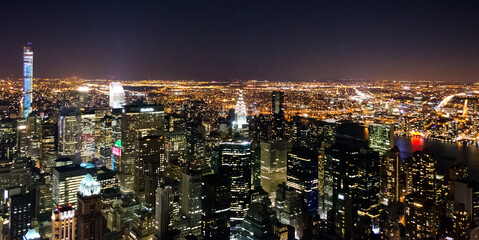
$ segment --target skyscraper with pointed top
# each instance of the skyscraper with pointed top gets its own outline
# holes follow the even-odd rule
[[[30,41],[29,41],[25,47],[24,45],[24,78],[23,99],[23,112],[25,119],[32,111],[32,105],[31,107],[32,99],[32,92],[33,70],[33,52]]]
[[[243,96],[242,92],[240,92],[239,97],[238,97],[235,110],[236,114],[235,125],[236,125],[238,129],[240,129],[244,127],[244,125],[247,125],[246,111],[246,107]]]
[[[100,197],[101,187],[100,183],[93,178],[89,173],[83,179],[80,184],[79,190],[77,196],[77,212],[78,222],[77,220],[78,238],[79,240],[94,239],[103,239],[104,230],[103,221],[103,216],[101,210],[101,199]]]

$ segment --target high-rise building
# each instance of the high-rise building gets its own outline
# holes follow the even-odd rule
[[[280,139],[284,137],[285,120],[284,111],[284,92],[280,91],[273,91],[272,94],[272,106],[271,110],[272,116],[272,139],[276,140]]]
[[[227,176],[231,178],[231,221],[242,221],[250,201],[251,181],[251,143],[248,141],[224,141],[226,142],[221,142],[218,148],[218,158],[216,161],[216,166],[218,166],[218,173]]]
[[[433,200],[428,199],[424,198],[417,192],[412,194],[406,195],[405,200],[405,231],[407,239],[433,239],[436,237],[438,228],[439,220],[439,211],[437,206]]]
[[[382,204],[387,205],[392,204],[399,203],[401,195],[400,188],[400,152],[398,147],[395,147],[390,150],[382,157],[383,161],[380,167],[380,200]]]
[[[23,236],[27,233],[28,230],[32,228],[31,224],[32,208],[33,210],[31,194],[21,194],[10,196],[9,202],[10,204],[8,215],[9,213],[9,239],[14,240],[22,240]]]
[[[33,51],[31,45],[31,43],[28,43],[27,46],[24,46],[24,51],[23,49],[24,57],[23,63],[24,67],[24,76],[23,99],[23,105],[24,113],[23,111],[24,118],[27,118],[29,114],[33,111],[32,105],[32,101],[33,71]]]
[[[122,118],[122,134],[121,143],[122,151],[118,166],[119,173],[120,187],[123,192],[134,192],[135,188],[135,170],[139,157],[139,140],[148,136],[163,136],[163,118],[164,116],[163,107],[158,105],[132,105],[130,106],[125,106],[124,112]]]
[[[57,208],[59,206],[64,206],[70,204],[75,207],[77,203],[77,193],[79,189],[80,184],[84,177],[88,174],[96,176],[97,170],[93,164],[89,163],[84,163],[80,164],[75,164],[58,167],[53,168],[52,173],[52,196],[53,208]]]
[[[80,109],[76,107],[60,107],[60,117],[58,125],[58,133],[59,137],[58,148],[58,152],[59,156],[64,157],[68,157],[72,159],[75,164],[81,162],[81,151],[82,147],[81,130],[81,126],[82,122]]]
[[[271,201],[274,203],[274,201],[278,184],[280,184],[286,181],[287,157],[288,153],[291,149],[291,144],[286,141],[276,141],[274,140],[272,141],[263,142],[260,144],[261,148],[261,185],[265,191],[269,193]]]
[[[135,164],[135,193],[146,207],[153,208],[155,204],[155,194],[160,176],[164,172],[165,164],[165,145],[163,136],[148,136],[140,139],[138,144],[139,148],[138,157]]]
[[[202,189],[202,173],[193,171],[185,171],[182,176],[182,186],[181,207],[182,213],[188,221],[188,228],[189,235],[201,236],[202,218],[202,209],[201,205]]]
[[[369,146],[376,151],[380,153],[381,157],[382,156],[394,146],[394,125],[380,124],[370,124],[368,128],[369,134]]]
[[[52,240],[76,240],[76,228],[77,224],[76,215],[76,210],[72,206],[66,205],[68,206],[59,206],[53,211],[52,218]]]
[[[104,234],[103,219],[100,192],[101,194],[101,187],[100,183],[95,180],[90,174],[86,174],[80,183],[79,189],[77,195],[77,219],[78,238],[79,240],[96,239],[102,239]]]
[[[241,234],[240,240],[271,240],[275,239],[273,226],[270,212],[267,205],[260,203],[251,204],[247,214],[243,221],[242,228],[243,226],[243,230]]]
[[[231,178],[217,174],[211,174],[209,175],[203,176],[203,196],[202,200],[203,220],[203,236],[207,239],[213,240],[214,239],[228,239],[230,235],[230,228],[229,228],[231,200]]]
[[[352,235],[354,231],[354,227],[358,226],[359,220],[363,218],[363,222],[368,222],[372,229],[372,220],[379,217],[379,163],[380,158],[378,153],[371,149],[366,147],[368,143],[364,143],[363,147],[357,146],[352,145],[352,141],[349,141],[349,145],[339,142],[326,150],[325,158],[328,163],[328,170],[331,180],[331,201],[335,224],[334,228],[337,236],[349,239]]]
[[[293,147],[287,156],[287,179],[286,183],[288,187],[293,188],[304,197],[304,205],[307,212],[313,215],[318,214],[318,153],[303,147]]]
[[[427,150],[422,151],[418,151],[414,152],[412,156],[407,163],[408,166],[407,193],[418,193],[422,198],[427,199],[434,201],[436,200],[436,191],[437,187],[436,174],[436,160],[434,156]]]
[[[295,237],[300,238],[303,234],[303,200],[301,195],[296,189],[286,186],[286,182],[278,185],[275,202],[276,217],[282,224],[289,225],[295,228]]]
[[[109,101],[109,105],[110,107],[115,109],[118,108],[122,108],[124,107],[126,103],[125,98],[125,93],[122,84],[119,82],[111,82],[109,88],[109,93],[110,98]]]
[[[81,139],[81,158],[82,162],[90,162],[95,156],[95,125],[96,119],[94,110],[86,110],[81,113],[81,127],[80,131]]]
[[[243,134],[247,132],[248,125],[247,118],[246,107],[242,93],[240,93],[238,98],[237,101],[235,109],[235,120],[233,124],[234,128],[241,134]]]
[[[168,229],[171,219],[170,211],[172,213],[171,204],[173,197],[172,187],[161,183],[157,190],[156,195],[155,218],[155,222],[156,236],[159,240],[163,240],[167,239]]]

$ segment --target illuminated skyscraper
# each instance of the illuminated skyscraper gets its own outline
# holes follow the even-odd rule
[[[284,135],[285,118],[284,113],[284,92],[278,91],[273,91],[272,96],[272,107],[271,111],[272,115],[272,138],[276,140],[276,139],[280,139],[285,136]]]
[[[387,152],[385,156],[383,156],[383,161],[380,167],[380,201],[385,205],[399,203],[400,193],[399,181],[400,171],[400,152],[398,147],[394,147],[394,148]]]
[[[369,146],[380,153],[381,157],[382,156],[394,146],[394,127],[393,125],[381,124],[372,124],[368,126],[369,134]]]
[[[236,104],[235,111],[236,115],[234,125],[237,129],[241,129],[247,126],[246,107],[242,93],[240,93]]]
[[[202,181],[202,175],[200,172],[190,171],[185,171],[182,176],[182,192],[181,207],[183,215],[187,218],[188,224],[188,230],[190,235],[199,236],[201,235],[202,217],[201,199]]]
[[[63,207],[59,206],[53,211],[52,218],[52,235],[51,240],[76,240],[76,220],[75,209],[71,206],[65,206]]]
[[[304,206],[308,213],[314,214],[318,214],[318,153],[303,147],[294,147],[291,152],[288,153],[287,158],[287,180],[286,182],[287,186],[293,188],[304,197]]]
[[[125,97],[125,93],[122,84],[119,82],[111,82],[109,87],[110,93],[109,106],[112,108],[124,108],[122,107],[126,104]]]
[[[122,127],[121,156],[118,162],[119,176],[121,190],[124,192],[133,192],[135,189],[135,169],[137,166],[140,155],[140,139],[150,136],[163,136],[163,107],[158,105],[133,105],[131,106],[126,106],[122,118]]]
[[[250,201],[251,181],[251,143],[247,141],[229,141],[220,143],[219,148],[219,158],[216,163],[218,167],[218,173],[227,176],[231,178],[231,221],[242,221]]]
[[[274,202],[275,197],[278,184],[280,184],[286,181],[286,172],[287,154],[291,149],[291,144],[286,141],[270,141],[266,142],[261,142],[261,185],[265,191],[269,193],[272,202]]]
[[[206,239],[228,239],[230,235],[229,223],[230,217],[231,193],[230,184],[231,186],[231,179],[225,176],[222,176],[218,174],[210,174],[203,177],[203,195],[202,199],[203,221],[203,234]]]
[[[23,99],[23,106],[24,112],[23,112],[25,119],[32,111],[32,92],[33,70],[33,51],[31,45],[31,43],[28,43],[27,46],[24,46],[24,78]]]
[[[437,181],[436,180],[436,158],[427,150],[414,152],[412,156],[407,163],[408,166],[407,193],[417,193],[420,197],[434,201],[436,198]]]
[[[67,157],[73,160],[74,163],[78,163],[81,162],[81,150],[82,146],[81,135],[81,129],[82,121],[80,109],[76,107],[60,107],[60,117],[58,125],[58,131],[59,139],[58,146],[59,156],[63,157]]]
[[[171,220],[170,216],[171,208],[171,204],[173,197],[172,187],[168,185],[162,184],[158,187],[156,194],[155,220],[156,237],[160,240],[166,239],[167,234],[169,225]]]
[[[101,188],[100,183],[95,180],[90,174],[86,174],[80,183],[79,189],[77,195],[77,202],[78,210],[77,215],[78,219],[77,223],[78,235],[78,240],[97,239],[102,239],[104,234],[103,217],[101,210],[101,200],[100,196]]]
[[[70,204],[73,206],[76,206],[77,200],[76,194],[80,186],[80,183],[87,174],[91,174],[96,175],[97,171],[93,164],[89,163],[84,163],[80,164],[75,164],[52,168],[52,192],[53,208],[56,208],[58,206],[64,206]]]

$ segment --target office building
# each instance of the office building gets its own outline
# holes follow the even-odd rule
[[[202,173],[193,171],[187,171],[183,173],[182,180],[182,184],[181,207],[182,213],[186,218],[188,222],[188,228],[189,235],[201,236],[202,218],[202,208],[201,204],[202,188]]]
[[[109,88],[109,106],[114,109],[120,108],[124,107],[126,103],[125,96],[125,92],[121,83],[119,82],[111,82]]]
[[[244,219],[242,224],[243,230],[239,239],[244,240],[271,240],[275,239],[274,231],[270,212],[267,205],[259,203],[252,203]]]
[[[167,238],[168,230],[171,220],[171,213],[172,211],[171,204],[173,197],[172,187],[164,184],[160,184],[157,189],[156,195],[155,218],[155,227],[156,231],[155,236],[160,240],[164,240]]]
[[[277,186],[282,183],[286,181],[287,157],[288,153],[291,149],[291,144],[286,141],[272,141],[263,142],[260,144],[261,150],[261,175],[261,185],[264,190],[270,195],[271,202],[275,203],[274,202]]]
[[[78,192],[77,193],[77,222],[78,236],[77,234],[79,240],[94,239],[102,239],[104,234],[103,218],[102,211],[101,199],[100,195],[101,191],[101,187],[100,183],[95,180],[90,174],[86,174],[86,176],[81,180]]]
[[[132,105],[130,106],[125,106],[121,122],[122,124],[121,146],[122,150],[118,166],[120,186],[121,190],[126,193],[135,191],[135,170],[139,157],[139,140],[145,137],[152,136],[163,136],[163,107],[156,105]]]
[[[87,174],[91,175],[96,176],[97,170],[93,164],[89,163],[83,163],[81,164],[74,164],[58,167],[53,168],[52,173],[52,196],[53,208],[57,208],[59,206],[63,206],[71,204],[74,208],[77,203],[77,193],[79,189],[81,182]]]
[[[405,232],[407,239],[427,239],[431,238],[433,239],[436,237],[439,223],[439,211],[438,207],[433,200],[427,199],[422,196],[419,192],[411,194],[405,196]]]
[[[60,116],[58,126],[58,155],[61,157],[67,157],[72,159],[75,164],[81,162],[81,148],[82,150],[81,128],[82,122],[80,109],[76,107],[60,107]]]
[[[165,157],[165,144],[163,136],[147,136],[138,140],[138,159],[136,159],[134,175],[135,173],[135,193],[146,207],[153,208],[155,204],[155,194],[160,176],[164,173],[166,160]]]
[[[382,156],[394,146],[394,127],[393,125],[383,124],[371,124],[368,126],[369,138],[369,147],[380,153],[380,156]]]
[[[293,147],[287,156],[287,178],[286,185],[294,189],[304,198],[304,205],[307,212],[314,215],[318,213],[318,153],[303,147]]]
[[[274,140],[278,140],[284,138],[285,121],[284,108],[285,110],[284,103],[284,92],[280,91],[273,91],[272,94],[272,106],[271,110],[272,116],[272,139]]]
[[[406,193],[418,193],[422,198],[429,199],[435,202],[436,198],[437,183],[436,176],[436,160],[434,156],[427,150],[414,152],[411,158],[407,162],[408,170],[407,189]]]
[[[14,195],[9,197],[9,213],[8,211],[9,217],[9,239],[14,240],[22,240],[23,236],[32,228],[31,223],[31,219],[33,207],[32,204],[32,199],[31,195],[27,193],[28,194],[22,194]]]
[[[230,222],[231,192],[231,178],[217,174],[203,175],[203,196],[202,200],[203,220],[203,236],[207,239],[227,239],[230,235],[230,227],[229,220]]]
[[[59,206],[53,211],[52,218],[52,240],[76,240],[76,228],[77,224],[76,215],[76,210],[72,206],[68,205],[66,206]]]
[[[251,181],[251,143],[248,141],[240,141],[229,141],[221,142],[218,148],[218,158],[215,165],[218,166],[217,174],[218,173],[231,178],[231,221],[242,221],[250,201]]]

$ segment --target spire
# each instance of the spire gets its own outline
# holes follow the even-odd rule
[[[236,105],[236,110],[235,108],[236,116],[236,122],[235,122],[239,129],[240,128],[244,127],[242,126],[247,124],[246,112],[246,108],[242,92],[240,92]]]
[[[95,195],[99,195],[101,190],[101,188],[100,183],[93,178],[90,174],[87,174],[80,183],[79,194],[85,197]]]

